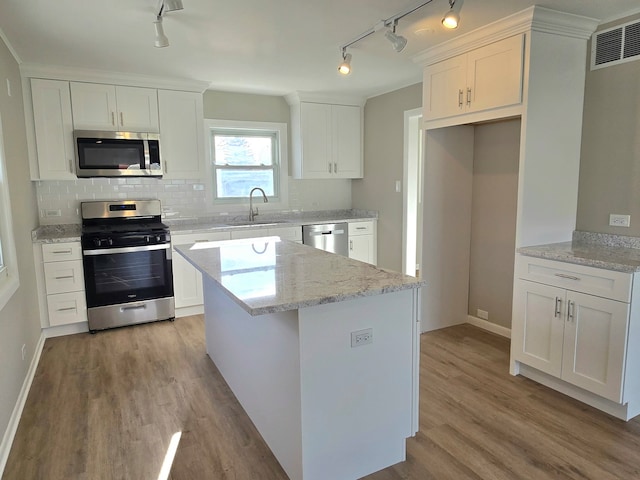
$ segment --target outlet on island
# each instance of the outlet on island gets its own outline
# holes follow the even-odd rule
[[[373,343],[373,334],[372,327],[368,329],[360,330],[359,331],[351,332],[351,347],[355,347]]]

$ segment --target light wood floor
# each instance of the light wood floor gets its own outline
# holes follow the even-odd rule
[[[7,464],[3,478],[20,480],[41,479],[115,479],[156,480],[173,433],[182,432],[170,479],[220,479],[251,480],[287,479],[284,473],[205,353],[202,317],[196,316],[165,322],[103,332],[93,335],[77,335],[47,340]],[[470,326],[460,326],[422,335],[420,433],[407,443],[408,460],[370,476],[368,480],[425,479],[506,479],[640,479],[640,421],[622,422],[525,379],[508,375],[508,341]]]

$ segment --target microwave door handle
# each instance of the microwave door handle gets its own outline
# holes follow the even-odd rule
[[[144,169],[148,171],[148,170],[152,169],[151,168],[149,141],[146,139],[143,140],[144,152]]]

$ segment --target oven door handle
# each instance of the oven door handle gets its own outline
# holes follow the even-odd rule
[[[106,255],[124,253],[131,253],[147,251],[160,250],[166,250],[170,249],[170,244],[169,243],[165,244],[152,245],[129,247],[109,248],[93,250],[83,250],[83,256],[89,256]]]

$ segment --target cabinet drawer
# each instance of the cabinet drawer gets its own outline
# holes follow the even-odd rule
[[[370,235],[374,233],[374,221],[365,221],[363,222],[352,222],[348,224],[349,236],[364,235]]]
[[[231,236],[229,232],[204,232],[206,233],[183,234],[172,234],[172,245],[189,245],[195,243],[217,241],[229,240]]]
[[[268,229],[270,235],[280,237],[281,239],[293,241],[302,241],[302,226],[297,226],[295,227],[290,227],[272,228]]]
[[[44,263],[44,267],[46,291],[48,295],[62,293],[84,291],[83,264],[81,260],[73,260],[74,261]]]
[[[44,262],[49,262],[73,260],[81,260],[82,258],[81,246],[80,242],[67,242],[63,243],[42,244],[43,258]]]
[[[79,292],[66,293],[51,295],[47,295],[47,301],[49,320],[50,326],[55,326],[87,321],[87,311],[85,294],[84,290]]]
[[[578,292],[594,295],[624,302],[630,302],[632,275],[630,274],[574,264],[518,255],[516,259],[515,271],[517,276],[523,279],[555,286]]]

